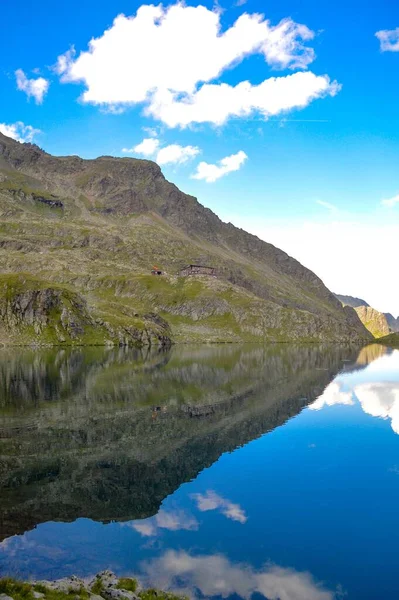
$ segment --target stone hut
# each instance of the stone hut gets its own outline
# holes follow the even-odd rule
[[[180,276],[199,275],[217,276],[216,268],[210,266],[196,265],[191,264],[184,267],[180,272]]]

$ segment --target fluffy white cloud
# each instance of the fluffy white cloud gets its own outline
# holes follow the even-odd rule
[[[213,182],[225,175],[231,172],[239,170],[248,157],[242,150],[237,153],[226,157],[220,160],[218,164],[210,164],[203,161],[198,164],[196,172],[192,176],[193,179],[205,180],[207,183]]]
[[[35,135],[36,135],[42,132],[38,129],[36,129],[29,125],[25,125],[23,122],[19,121],[18,122],[11,124],[0,123],[0,132],[7,136],[12,138],[20,142],[32,142]]]
[[[246,515],[244,510],[237,504],[232,503],[231,501],[220,496],[210,489],[204,494],[193,494],[192,498],[196,501],[198,509],[202,512],[217,510],[226,517],[232,520],[237,521],[243,524],[247,521],[248,517]]]
[[[306,77],[291,77],[271,78],[258,85],[244,81],[235,86],[208,83],[218,78],[226,69],[235,65],[251,54],[261,54],[272,69],[305,69],[315,58],[314,50],[304,44],[315,36],[309,28],[286,18],[274,26],[260,14],[242,14],[230,28],[222,32],[219,10],[210,10],[203,6],[192,7],[179,3],[167,7],[150,5],[142,5],[134,16],[119,15],[101,37],[91,40],[88,50],[76,56],[74,49],[59,57],[56,69],[64,82],[82,82],[86,88],[82,97],[83,102],[114,106],[145,103],[147,112],[171,126],[185,126],[195,122],[223,123],[231,115],[245,116],[257,110],[266,116],[295,108],[301,108],[316,98],[335,94],[340,87],[326,76],[317,76],[311,73]]]
[[[48,80],[47,80],[42,77],[35,79],[28,79],[23,70],[19,69],[15,72],[17,85],[18,90],[25,92],[28,97],[33,97],[38,105],[43,102],[44,97],[48,90],[50,84]]]
[[[391,52],[399,52],[399,27],[393,30],[382,30],[378,31],[375,35],[379,39],[380,43],[380,48],[382,52],[390,51]]]
[[[157,154],[156,161],[159,165],[172,164],[182,164],[195,157],[200,153],[200,148],[193,146],[183,146],[176,144],[172,144],[160,149]]]
[[[200,153],[200,148],[190,145],[186,146],[182,146],[178,144],[170,144],[159,149],[160,143],[156,137],[144,138],[141,143],[131,148],[123,148],[121,152],[140,154],[149,157],[154,157],[156,161],[159,165],[174,164],[181,164],[185,163],[196,156]]]
[[[297,571],[275,565],[268,565],[258,571],[247,565],[231,563],[225,556],[216,554],[193,556],[186,552],[170,550],[160,557],[143,564],[145,576],[151,584],[161,589],[170,589],[191,598],[209,598],[214,596],[227,598],[233,595],[248,600],[255,594],[259,595],[270,600],[332,600],[336,597],[334,592],[328,590],[316,582],[309,573]]]
[[[391,208],[395,206],[395,205],[399,203],[399,194],[395,196],[388,199],[385,199],[381,201],[381,204],[386,207]]]
[[[175,93],[169,90],[159,90],[152,96],[151,101],[147,108],[146,113],[162,121],[170,127],[186,127],[192,123],[204,123],[208,122],[220,126],[233,116],[240,117],[249,116],[255,112],[259,112],[265,117],[275,116],[283,112],[306,107],[312,100],[328,96],[334,96],[340,89],[340,85],[336,82],[331,82],[328,76],[317,76],[311,72],[298,72],[284,77],[274,77],[267,79],[258,85],[253,85],[248,81],[244,81],[234,86],[226,84],[204,84],[197,92],[187,95],[182,99]]]
[[[139,521],[134,521],[130,523],[120,524],[123,526],[128,526],[135,530],[145,537],[151,537],[157,535],[160,529],[165,529],[170,531],[187,530],[197,530],[199,526],[198,521],[192,516],[180,510],[170,511],[161,510],[153,517]]]
[[[142,142],[135,146],[129,149],[124,147],[121,152],[128,153],[133,153],[140,154],[144,156],[152,156],[156,151],[159,146],[159,140],[155,138],[144,138]]]

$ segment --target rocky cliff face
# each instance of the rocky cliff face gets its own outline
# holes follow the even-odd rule
[[[359,318],[363,324],[374,337],[377,338],[399,331],[399,318],[395,319],[390,313],[382,313],[373,308],[365,301],[355,297],[335,294],[337,298],[341,301],[344,307],[350,307],[354,308]]]
[[[166,321],[156,315],[146,315],[140,318],[132,319],[129,325],[113,325],[95,316],[89,309],[85,300],[78,294],[64,288],[40,287],[39,282],[23,277],[5,277],[0,275],[0,333],[2,342],[17,345],[60,345],[64,344],[73,345],[89,344],[129,346],[158,345],[170,345],[170,330]]]
[[[277,248],[225,222],[165,179],[158,165],[150,161],[125,158],[101,157],[95,160],[84,160],[78,157],[53,157],[31,144],[20,144],[0,134],[0,247],[1,271],[5,274],[26,273],[37,278],[51,290],[56,284],[77,293],[103,322],[128,327],[131,320],[149,312],[158,314],[168,321],[175,341],[252,341],[261,340],[288,341],[292,339],[348,341],[370,338],[369,334],[354,314],[343,310],[341,304],[316,275]],[[180,278],[176,274],[187,262],[216,266],[218,279],[204,277]],[[157,264],[166,274],[158,279],[149,275],[153,264]]]
[[[384,314],[370,307],[361,306],[355,309],[360,319],[365,326],[375,338],[378,338],[390,334],[390,329],[387,320]]]

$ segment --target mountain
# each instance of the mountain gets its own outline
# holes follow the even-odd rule
[[[353,345],[233,344],[229,345],[175,346],[168,350],[90,348],[0,350],[0,539],[23,532],[45,521],[72,521],[80,517],[103,521],[147,518],[157,513],[164,498],[218,460],[223,453],[230,452],[284,423],[317,398],[339,371],[362,367],[384,350],[377,345],[370,347],[376,352],[370,357]]]
[[[390,313],[384,313],[385,316],[389,327],[392,332],[399,332],[399,317],[395,319],[395,317]]]
[[[365,300],[351,296],[345,295],[335,294],[335,295],[340,302],[344,305],[349,306],[353,308],[356,308],[362,306],[368,307],[370,306]]]
[[[102,157],[86,161],[76,156],[54,157],[32,144],[22,144],[0,134],[0,337],[6,343],[164,344],[170,341],[289,341],[293,340],[324,341],[353,341],[371,338],[351,308],[344,308],[318,277],[284,252],[246,232],[222,221],[213,213],[165,179],[158,165],[150,161],[127,158]],[[217,277],[202,275],[181,277],[178,272],[187,264],[211,266],[216,269]],[[150,273],[154,265],[164,274],[156,277]]]
[[[386,318],[384,314],[369,306],[360,306],[355,309],[360,319],[364,325],[372,334],[376,338],[378,338],[389,334],[391,331]]]
[[[364,325],[372,334],[376,338],[382,337],[394,332],[399,332],[399,318],[395,319],[391,313],[382,313],[372,307],[365,301],[355,297],[335,294],[337,298],[341,301],[344,306],[349,306],[355,309],[361,321]]]

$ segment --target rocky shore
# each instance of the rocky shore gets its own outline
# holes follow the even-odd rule
[[[84,579],[73,576],[53,581],[42,581],[22,582],[9,578],[0,578],[0,600],[156,600],[185,600],[181,597],[171,593],[154,589],[143,589],[135,578],[119,578],[109,570],[105,570],[92,578]]]

